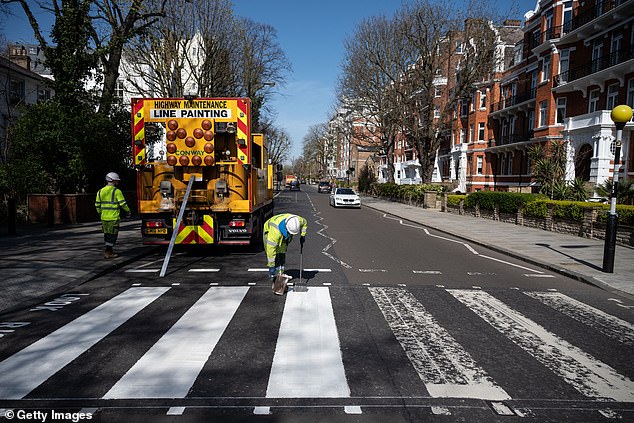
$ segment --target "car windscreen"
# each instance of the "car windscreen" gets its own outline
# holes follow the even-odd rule
[[[356,193],[351,189],[347,188],[337,189],[337,194],[353,195]]]

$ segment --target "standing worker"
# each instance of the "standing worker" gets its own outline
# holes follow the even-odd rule
[[[304,243],[307,230],[307,221],[303,217],[288,213],[275,215],[264,223],[264,234],[263,238],[265,251],[267,256],[267,264],[269,271],[269,275],[273,281],[272,290],[277,295],[283,295],[286,285],[275,287],[276,276],[280,275],[290,279],[284,272],[287,248],[292,240],[294,235],[300,234],[300,243],[302,247]]]
[[[100,216],[102,223],[102,228],[104,235],[105,251],[104,258],[109,259],[119,256],[112,250],[116,243],[118,235],[120,223],[120,210],[126,211],[126,218],[131,218],[131,212],[122,192],[117,186],[120,180],[119,174],[111,172],[106,175],[106,186],[99,190],[96,196],[95,205],[97,212]]]

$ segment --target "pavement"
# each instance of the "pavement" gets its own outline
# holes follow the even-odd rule
[[[0,299],[0,315],[30,304],[43,297],[53,299],[62,294],[73,291],[75,287],[134,261],[162,247],[142,245],[139,220],[122,221],[116,249],[119,257],[107,260],[103,258],[103,238],[100,222],[56,226],[36,225],[18,226],[16,235],[7,235],[4,227],[0,233],[0,285],[2,292]],[[470,216],[442,212],[438,209],[429,209],[363,196],[362,205],[413,222],[526,261],[533,264],[619,294],[634,297],[634,248],[616,245],[614,273],[602,273],[604,241],[584,238]]]

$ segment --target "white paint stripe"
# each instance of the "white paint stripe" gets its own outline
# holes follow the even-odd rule
[[[268,272],[268,268],[250,268],[249,267],[248,272]]]
[[[628,378],[616,372],[616,370],[542,327],[535,322],[515,311],[502,302],[486,292],[465,290],[448,290],[451,294],[499,331],[580,392],[589,397],[629,402],[634,401],[634,383]]]
[[[20,351],[0,363],[0,398],[7,399],[20,399],[121,325],[145,307],[170,289],[169,287],[135,287],[129,289]]]
[[[360,406],[344,406],[344,410],[345,414],[362,414],[362,411]]]
[[[304,268],[303,271],[323,273],[328,273],[332,271],[332,269],[328,268],[312,268],[314,269],[308,268]]]
[[[510,397],[501,387],[497,386],[490,376],[476,363],[470,355],[435,319],[411,293],[404,289],[392,288],[368,288],[389,325],[432,397],[459,397],[498,400],[510,399]]]
[[[167,412],[166,415],[183,415],[185,411],[186,407],[181,407],[170,407]]]
[[[160,269],[129,269],[124,271],[126,272],[124,273],[155,273],[160,271]]]
[[[441,271],[431,270],[413,270],[413,273],[416,274],[442,274],[442,272]]]
[[[270,411],[270,407],[262,406],[257,406],[259,407],[254,407],[253,415],[270,415],[271,413]]]
[[[189,269],[189,272],[219,272],[220,270],[221,269],[211,268],[201,268],[199,269]]]
[[[309,287],[307,292],[297,293],[291,291],[287,295],[266,395],[270,398],[298,398],[315,397],[326,398],[350,396],[350,390],[346,380],[331,300],[328,287]]]
[[[488,256],[480,254],[479,255],[480,257],[495,261],[525,270],[540,274],[544,272],[534,269],[530,268],[513,263],[503,260]]]
[[[170,329],[142,358],[105,394],[104,398],[180,398],[185,397],[249,289],[248,287],[219,287],[209,289]]]
[[[536,299],[558,311],[580,322],[597,330],[603,334],[622,343],[630,346],[634,346],[634,325],[626,321],[604,312],[603,311],[558,292],[524,292],[524,294]]]
[[[359,269],[359,272],[366,273],[385,273],[388,271],[384,269]]]
[[[521,275],[525,277],[542,278],[552,278],[556,277],[554,275],[542,274],[523,274]]]

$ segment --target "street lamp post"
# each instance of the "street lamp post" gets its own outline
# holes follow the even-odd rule
[[[611,118],[615,124],[616,128],[616,136],[614,158],[612,189],[610,195],[610,209],[606,225],[603,264],[603,272],[609,273],[613,273],[616,241],[617,225],[618,221],[617,217],[616,208],[618,185],[618,169],[620,162],[620,154],[622,139],[622,133],[626,124],[632,117],[632,109],[626,105],[619,105],[614,108],[611,113]]]

